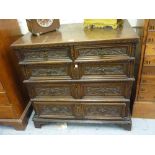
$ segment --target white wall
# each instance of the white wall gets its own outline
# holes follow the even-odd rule
[[[26,34],[28,32],[27,23],[26,25],[26,20],[24,19],[18,19],[18,22],[20,26],[22,34]],[[79,23],[83,22],[83,21],[82,17],[81,19],[60,19],[60,24],[75,23]],[[132,27],[138,26],[142,26],[144,21],[145,20],[139,19],[128,19],[128,20]]]

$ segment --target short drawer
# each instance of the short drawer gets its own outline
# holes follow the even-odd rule
[[[126,107],[127,109],[126,103],[85,103],[83,102],[79,104],[77,104],[73,102],[33,102],[33,106],[37,115],[40,117],[45,118],[58,118],[81,119],[121,119],[126,116]]]
[[[102,58],[108,56],[130,56],[134,55],[133,51],[131,51],[130,45],[92,45],[88,46],[75,46],[75,58],[81,59],[82,58]]]
[[[117,81],[113,81],[95,82],[62,82],[54,83],[43,81],[45,82],[35,82],[31,83],[29,80],[27,83],[27,85],[31,98],[40,97],[48,97],[62,98],[66,97],[80,99],[86,97],[91,97],[100,98],[109,97],[107,98],[115,97],[130,98],[130,94],[132,86],[132,81],[121,81],[115,80]]]
[[[10,105],[8,98],[5,93],[1,92],[0,93],[0,106],[9,105]]]
[[[33,61],[37,62],[38,61],[49,61],[55,59],[55,60],[68,59],[72,59],[72,55],[69,47],[58,48],[46,47],[42,48],[44,47],[41,47],[37,48],[28,48],[18,49],[18,50],[16,49],[15,51],[19,59],[19,61],[27,61],[25,62]]]
[[[138,100],[147,101],[155,101],[155,84],[141,84],[139,89]]]

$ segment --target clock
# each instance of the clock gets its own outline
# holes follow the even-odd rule
[[[39,35],[45,33],[56,30],[57,29],[61,26],[60,25],[59,19],[28,19],[26,20],[28,28],[31,33],[35,35]]]

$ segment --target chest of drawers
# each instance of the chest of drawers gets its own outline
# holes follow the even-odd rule
[[[41,125],[51,122],[69,122],[92,123],[112,123],[121,125],[130,130],[131,126],[130,111],[129,112],[131,90],[134,79],[133,75],[134,69],[134,60],[135,48],[138,38],[129,25],[127,21],[124,21],[123,26],[116,30],[108,29],[96,29],[92,30],[84,29],[82,24],[76,24],[62,25],[59,31],[50,33],[37,37],[32,36],[28,34],[15,42],[12,46],[17,56],[18,56],[19,64],[23,73],[24,83],[27,87],[35,112],[35,115],[33,119],[35,127],[41,127]]]

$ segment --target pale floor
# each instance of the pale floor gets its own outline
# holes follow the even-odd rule
[[[124,135],[122,134],[135,135],[137,134],[142,135],[148,135],[152,134],[155,135],[155,119],[141,119],[133,118],[132,121],[132,131],[127,131],[122,128],[112,125],[108,126],[104,125],[90,124],[68,124],[58,123],[41,126],[43,127],[40,129],[35,128],[33,124],[32,118],[33,112],[32,114],[27,127],[25,131],[17,131],[12,128],[13,127],[0,126],[0,135],[104,135],[108,134],[113,135]]]

